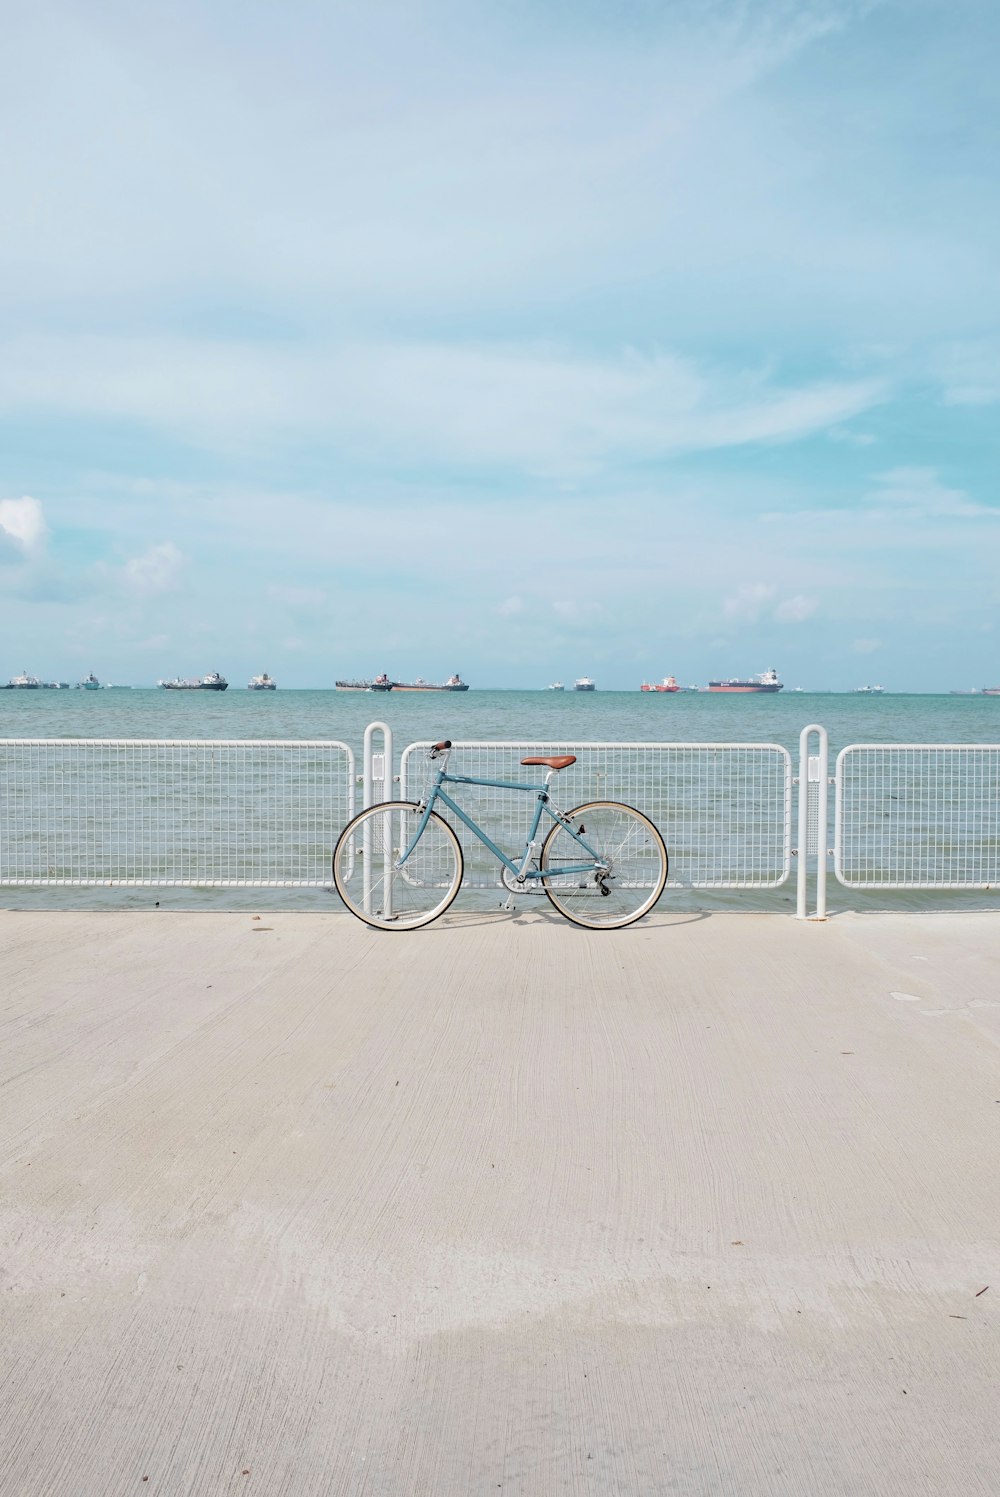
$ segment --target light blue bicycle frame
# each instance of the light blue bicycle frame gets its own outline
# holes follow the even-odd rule
[[[443,768],[438,770],[424,806],[420,823],[409,845],[394,864],[394,868],[401,869],[416,847],[438,800],[445,804],[518,880],[539,880],[547,875],[540,869],[528,869],[527,864],[532,854],[543,813],[547,812],[551,819],[564,828],[578,845],[589,855],[589,862],[559,866],[558,876],[598,871],[609,866],[563,814],[550,804],[549,787],[553,771],[542,784],[529,784],[448,774]],[[444,783],[463,784],[536,793],[537,799],[534,817],[521,863],[514,862],[452,798],[442,787]]]

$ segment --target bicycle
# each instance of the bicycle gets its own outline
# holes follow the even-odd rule
[[[551,802],[549,788],[557,773],[576,762],[576,755],[526,757],[521,766],[547,766],[543,783],[523,783],[447,773],[452,741],[434,744],[428,758],[439,763],[425,799],[387,802],[364,809],[345,825],[332,857],[334,885],[348,910],[372,927],[389,930],[416,929],[440,917],[456,898],[465,868],[462,849],[454,829],[435,808],[440,802],[470,830],[501,863],[501,883],[513,894],[542,890],[556,910],[575,924],[592,929],[617,929],[635,922],[655,906],[668,879],[668,855],[660,832],[646,815],[614,801],[592,801],[564,813]],[[508,856],[446,790],[445,784],[489,787],[537,795],[533,819],[521,858]],[[538,834],[544,816],[553,822],[539,848]]]

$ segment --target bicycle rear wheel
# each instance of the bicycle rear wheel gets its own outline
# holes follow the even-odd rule
[[[424,808],[412,802],[389,802],[364,810],[349,822],[339,837],[333,856],[333,876],[336,889],[349,911],[374,928],[391,930],[412,929],[428,924],[442,914],[455,899],[463,876],[463,859],[460,845],[452,828],[436,813],[432,813],[416,847],[401,868],[394,867],[419,827]]]
[[[581,805],[567,815],[589,847],[596,851],[605,869],[566,874],[561,869],[586,862],[586,852],[562,825],[555,824],[546,839],[539,857],[545,891],[554,907],[570,921],[590,929],[621,928],[639,919],[655,906],[664,888],[668,871],[668,856],[663,840],[655,825],[642,813],[619,803],[601,801]]]

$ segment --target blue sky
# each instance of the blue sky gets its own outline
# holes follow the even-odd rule
[[[328,685],[342,673],[440,676],[457,669],[476,686],[531,686],[588,673],[610,688],[672,673],[688,683],[775,666],[789,685],[932,690],[1000,683],[1000,448],[999,107],[991,67],[1000,46],[1000,10],[979,0],[825,0],[574,1],[344,3],[54,4],[43,1],[7,17],[0,67],[0,677],[26,669],[47,678],[143,682],[219,668],[237,683],[264,668],[286,685]]]

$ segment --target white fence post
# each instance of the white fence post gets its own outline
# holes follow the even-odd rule
[[[820,724],[809,724],[801,731],[799,744],[797,882],[796,918],[826,920],[828,792],[828,765],[829,747],[827,730]],[[807,910],[809,858],[816,856],[816,893],[814,914],[810,917]],[[809,754],[809,739],[811,734],[817,734],[817,753]]]
[[[378,721],[368,725],[365,731],[363,749],[363,809],[392,798],[386,791],[392,782],[393,770],[393,737],[391,728],[385,723]],[[382,749],[376,750],[374,746],[374,736],[377,732],[382,734]]]
[[[363,748],[363,805],[365,809],[390,799],[394,765],[392,729],[385,723],[378,721],[369,724],[365,730]],[[372,828],[370,820],[364,824],[362,840],[362,869],[364,910],[371,913],[373,863]],[[387,898],[391,891],[390,866],[392,858],[392,837],[386,836],[383,822],[383,887]],[[375,733],[381,733],[382,747],[377,751],[374,746]]]

